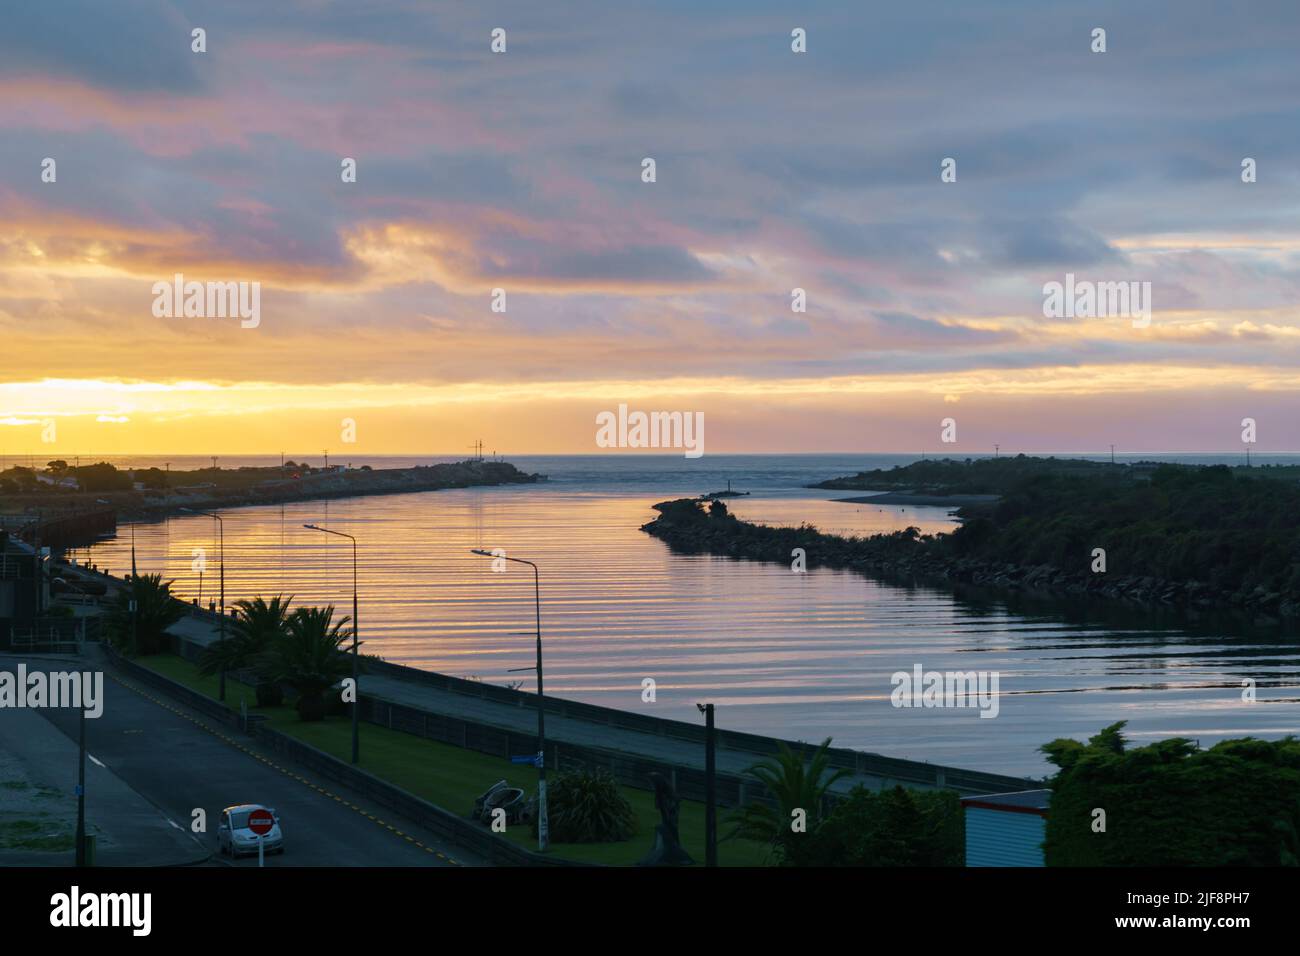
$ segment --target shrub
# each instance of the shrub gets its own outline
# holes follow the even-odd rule
[[[548,781],[547,798],[548,822],[551,840],[562,843],[598,843],[626,841],[636,833],[636,819],[633,809],[621,792],[612,774],[602,768],[592,771],[561,772]],[[534,818],[532,832],[537,833],[537,822]]]
[[[341,685],[337,685],[325,691],[322,697],[325,715],[333,717],[350,715],[350,704],[343,702]]]
[[[1058,739],[1041,748],[1060,769],[1052,781],[1053,792],[1044,846],[1048,866],[1266,866],[1295,865],[1300,821],[1300,741],[1293,737],[1270,742],[1249,738],[1222,741],[1205,751],[1186,738],[1172,738],[1130,750],[1122,736],[1123,722],[1109,726],[1085,744],[1069,739]],[[1095,808],[1107,811],[1105,832],[1093,832]]]
[[[965,849],[964,816],[958,795],[952,791],[916,791],[897,787],[879,792],[856,786],[832,811],[810,837],[808,850],[800,860],[805,866],[964,866]]]

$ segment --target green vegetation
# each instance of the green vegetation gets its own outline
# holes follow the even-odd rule
[[[52,820],[48,814],[36,813],[37,819],[20,818],[14,819],[0,818],[0,849],[56,852],[72,850],[75,846],[75,833],[64,823]]]
[[[1111,569],[1173,581],[1197,580],[1222,593],[1246,593],[1256,588],[1300,598],[1300,484],[1250,477],[1221,466],[1194,468],[1162,466],[1153,471],[1148,481],[1093,481],[1057,476],[1038,476],[1019,485],[985,514],[963,525],[951,537],[952,548],[991,560],[1079,567],[1093,548],[1103,548],[1111,558]]]
[[[361,768],[447,810],[467,818],[476,798],[495,782],[503,778],[532,791],[534,776],[508,760],[363,722],[360,726]],[[350,722],[345,718],[303,723],[291,707],[256,707],[252,688],[232,681],[227,686],[227,705],[237,711],[242,699],[253,712],[264,715],[271,727],[347,762],[350,758]],[[602,843],[564,843],[553,838],[551,853],[561,859],[610,865],[634,865],[650,847],[648,838]],[[215,675],[202,675],[194,664],[171,654],[138,659],[138,663],[216,700],[219,685]],[[682,801],[679,830],[683,845],[696,860],[704,860],[704,806],[696,801]],[[633,810],[638,834],[651,834],[660,818],[650,791],[621,786],[617,789]],[[765,862],[768,848],[748,840],[732,840],[720,846],[720,862],[726,866],[759,866]],[[536,840],[526,827],[512,827],[502,837],[528,849],[536,849]]]
[[[310,722],[349,712],[341,699],[327,692],[340,679],[351,674],[352,663],[340,652],[351,635],[349,616],[333,621],[334,608],[301,607],[289,612],[291,599],[278,595],[269,602],[260,597],[236,602],[232,633],[205,648],[198,662],[198,675],[205,677],[227,673],[249,672],[256,678],[255,693],[257,706],[276,706],[284,702],[283,685],[292,688],[296,698],[295,707],[300,719]],[[151,648],[154,654],[166,648],[166,641]]]
[[[116,602],[105,617],[105,630],[110,641],[116,649],[130,656],[159,653],[167,648],[170,643],[166,631],[183,618],[186,612],[185,606],[170,594],[171,581],[163,582],[160,574],[132,576],[118,592]],[[136,611],[132,612],[131,603],[134,599]]]
[[[817,483],[811,487],[831,489],[885,491],[904,491],[920,494],[946,495],[953,494],[1005,494],[1016,489],[1026,481],[1043,476],[1083,478],[1089,480],[1126,480],[1153,467],[1147,463],[1132,465],[1077,459],[1038,458],[1021,455],[1015,457],[955,460],[951,459],[930,459],[888,469],[877,469]]]
[[[155,467],[121,471],[108,461],[73,467],[64,460],[52,460],[44,468],[16,466],[0,471],[0,494],[6,507],[34,506],[43,507],[56,498],[60,507],[98,508],[100,496],[107,496],[115,507],[159,508],[158,496],[163,493],[181,494],[193,503],[223,504],[289,500],[357,494],[389,493],[537,481],[542,476],[526,474],[507,462],[471,460],[395,469],[328,469],[290,461],[281,466],[206,467],[187,471],[163,471]]]
[[[914,791],[898,786],[880,793],[857,785],[843,799],[835,799],[830,812],[825,813],[830,785],[848,773],[844,770],[828,773],[826,752],[831,742],[827,737],[807,764],[783,744],[775,759],[760,762],[745,772],[765,787],[777,806],[754,803],[730,815],[734,828],[728,838],[743,836],[768,847],[780,865],[802,867],[849,866],[963,866],[965,856],[963,811],[957,794],[952,791]]]
[[[297,694],[296,708],[300,718],[305,721],[323,720],[326,714],[325,694],[334,683],[351,672],[352,664],[340,651],[352,632],[347,627],[351,619],[345,616],[336,622],[332,621],[334,608],[330,606],[325,608],[300,607],[287,619],[287,630],[270,644],[257,666],[258,672],[265,680],[289,685]]]
[[[842,769],[829,773],[827,752],[832,740],[828,737],[821,744],[806,767],[802,758],[783,743],[779,743],[777,756],[751,766],[744,773],[766,788],[777,804],[776,808],[764,803],[752,802],[732,813],[730,818],[733,828],[727,839],[741,837],[770,846],[779,862],[788,865],[806,865],[805,852],[810,844],[806,834],[816,831],[821,824],[826,795],[831,785],[849,773]]]
[[[269,603],[259,596],[253,600],[238,600],[234,606],[233,634],[210,645],[205,649],[199,663],[200,673],[206,675],[217,674],[223,671],[236,671],[262,664],[271,648],[288,634],[289,606],[292,599],[278,595]],[[259,705],[275,706],[283,702],[283,694],[279,683],[271,679],[261,679],[257,685],[257,701]]]
[[[965,838],[964,813],[957,793],[949,790],[919,791],[898,787],[878,792],[855,786],[846,799],[839,802],[818,828],[810,834],[810,844],[802,854],[805,866],[884,866],[888,867],[937,866],[963,866],[965,861]]]
[[[1230,469],[1225,466],[1135,466],[1021,457],[970,462],[930,461],[822,484],[835,487],[903,488],[921,493],[996,493],[1000,500],[961,507],[962,525],[949,534],[923,535],[915,528],[865,539],[824,535],[813,528],[770,528],[737,521],[719,501],[706,512],[689,499],[655,505],[662,517],[643,527],[678,549],[788,562],[793,548],[805,548],[809,564],[925,574],[1011,586],[1033,575],[1026,585],[1205,607],[1232,606],[1284,617],[1300,616],[1300,482],[1266,476],[1291,473],[1291,469]],[[1105,550],[1105,573],[1095,566],[1095,548]]]
[[[548,781],[548,821],[551,839],[558,843],[608,843],[630,840],[637,830],[635,814],[629,802],[622,794],[615,779],[606,769],[561,772]],[[535,818],[532,825],[533,835],[537,836],[537,822]]]
[[[1059,769],[1051,784],[1053,792],[1044,846],[1048,866],[1300,866],[1300,741],[1291,736],[1274,742],[1247,738],[1223,741],[1204,751],[1185,738],[1172,738],[1130,750],[1122,734],[1123,721],[1107,727],[1085,744],[1060,738],[1041,748]],[[1105,811],[1105,830],[1096,831],[1098,809]]]

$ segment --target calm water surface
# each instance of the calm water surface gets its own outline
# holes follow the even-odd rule
[[[808,523],[838,533],[875,533],[915,525],[930,533],[955,526],[946,508],[856,506],[830,500],[846,493],[803,489],[805,482],[909,460],[906,456],[777,456],[512,458],[520,467],[552,476],[547,483],[225,510],[226,600],[281,593],[350,613],[352,570],[349,542],[302,528],[310,521],[356,535],[360,543],[360,621],[366,649],[393,662],[532,689],[532,675],[508,671],[533,664],[533,585],[530,569],[509,563],[501,574],[469,548],[499,549],[541,565],[546,692],[614,707],[697,721],[696,702],[712,700],[725,727],[795,739],[818,740],[899,756],[1001,772],[1040,775],[1051,771],[1036,748],[1058,736],[1085,737],[1120,719],[1137,742],[1173,735],[1196,737],[1204,746],[1228,736],[1296,733],[1300,658],[1295,644],[1275,638],[1068,618],[1060,611],[1013,613],[999,602],[967,600],[944,590],[898,588],[846,572],[821,570],[795,575],[788,567],[675,554],[640,529],[657,501],[732,487],[754,493],[727,503],[742,518],[776,524]],[[135,527],[140,571],[162,572],[185,597],[215,598],[218,558],[215,521],[190,515]],[[890,705],[891,674],[918,664],[928,671],[998,671],[1001,695],[996,719],[980,718],[976,709],[897,709]],[[130,566],[130,530],[123,526],[117,539],[77,553],[119,573]],[[197,548],[206,549],[209,570],[201,581],[191,565]],[[1259,682],[1256,703],[1241,700],[1243,678]],[[657,682],[656,703],[641,702],[642,680]]]

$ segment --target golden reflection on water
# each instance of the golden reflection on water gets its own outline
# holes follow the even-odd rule
[[[507,672],[533,664],[533,581],[529,569],[509,563],[501,574],[469,548],[501,549],[540,564],[547,693],[684,720],[697,720],[696,701],[714,700],[723,726],[795,739],[820,740],[912,758],[1018,773],[1046,773],[1038,745],[1057,736],[1092,734],[1117,719],[1129,718],[1133,733],[1175,734],[1193,725],[1204,743],[1215,735],[1202,726],[1211,711],[1220,736],[1258,732],[1285,723],[1270,696],[1293,695],[1267,683],[1295,683],[1296,655],[1185,635],[1161,631],[1109,631],[971,606],[940,590],[893,588],[844,571],[792,572],[789,566],[674,554],[638,528],[653,517],[650,504],[676,495],[576,493],[542,487],[463,490],[225,510],[226,603],[243,597],[293,595],[297,604],[334,604],[341,614],[351,612],[352,558],[349,542],[301,527],[312,522],[358,536],[360,621],[366,651],[400,663],[503,684],[532,676]],[[886,508],[788,496],[731,499],[727,504],[740,517],[775,524],[809,523],[837,533],[876,533],[916,525],[928,533],[953,527],[945,508]],[[188,515],[136,528],[139,570],[162,573],[186,599],[199,597],[196,548],[207,558],[201,586],[205,603],[217,595],[219,556],[214,520]],[[998,670],[1003,698],[997,720],[980,719],[974,710],[895,709],[890,702],[890,675],[919,663],[929,670]],[[93,548],[93,560],[119,574],[130,567],[129,533]],[[1258,704],[1246,706],[1232,686],[1247,675],[1262,681]],[[641,701],[642,679],[657,681],[656,703]]]

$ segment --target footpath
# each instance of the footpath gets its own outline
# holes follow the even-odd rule
[[[74,863],[79,747],[36,709],[5,708],[0,717],[0,866],[70,866]],[[93,804],[88,833],[96,837],[95,862],[97,866],[163,866],[203,862],[210,854],[206,847],[103,765],[89,751],[86,766],[86,793]],[[0,655],[0,670],[14,672],[19,662],[51,671],[85,668],[84,657],[37,658]]]
[[[511,701],[471,692],[478,688],[443,688],[421,681],[419,672],[385,663],[385,673],[363,673],[359,678],[360,697],[497,728],[524,737],[535,733],[537,719],[531,695],[515,695]],[[557,714],[548,709],[546,716],[547,741],[627,755],[658,764],[704,771],[705,749],[699,741],[615,725],[603,720]],[[859,785],[875,790],[901,783],[916,789],[949,788],[964,795],[1032,789],[1042,783],[1014,777],[961,771],[908,761],[886,760],[901,767],[889,775],[851,770],[830,789],[843,794]],[[720,737],[716,752],[717,773],[737,776],[760,760],[771,757],[771,751],[730,746]],[[206,616],[189,616],[170,629],[171,634],[196,647],[205,647],[219,638],[218,625]],[[572,703],[570,707],[595,713],[600,709]],[[407,670],[408,676],[393,675]]]

